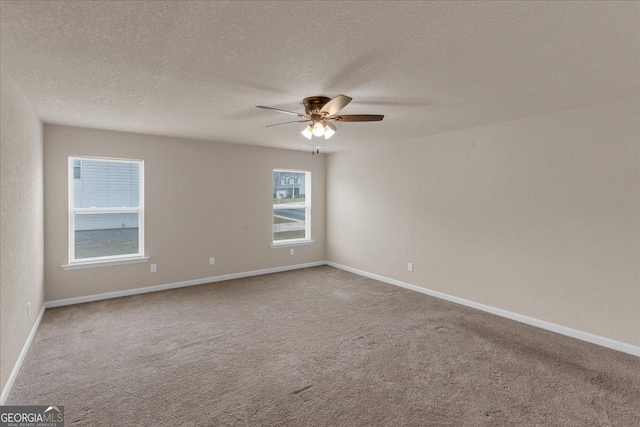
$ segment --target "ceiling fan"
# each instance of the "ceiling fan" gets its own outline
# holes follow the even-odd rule
[[[303,99],[303,104],[305,108],[305,114],[298,113],[266,106],[255,106],[258,108],[267,109],[286,114],[298,116],[300,120],[275,124],[265,126],[269,127],[295,123],[311,123],[301,132],[303,136],[311,140],[313,136],[328,139],[334,135],[337,130],[333,122],[358,122],[381,121],[385,115],[365,114],[352,115],[336,114],[351,102],[353,98],[343,95],[339,95],[332,99],[322,96],[318,96],[308,97]]]

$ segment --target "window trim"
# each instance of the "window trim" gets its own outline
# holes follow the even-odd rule
[[[140,263],[146,263],[151,257],[134,257],[136,258],[131,258],[115,260],[108,260],[85,262],[76,262],[72,264],[68,264],[60,266],[66,271],[71,270],[83,269],[117,265],[129,264]]]
[[[273,226],[273,211],[278,208],[282,209],[282,205],[277,205],[272,203],[271,226],[271,242],[270,247],[273,248],[312,244],[312,243],[316,242],[312,239],[311,232],[312,193],[311,188],[312,173],[308,170],[303,170],[284,168],[276,168],[271,171],[271,181],[273,185],[273,174],[277,172],[302,173],[305,173],[305,203],[288,204],[287,207],[294,209],[305,209],[305,238],[290,239],[275,241],[274,239]],[[271,192],[273,194],[273,186]]]
[[[68,264],[61,266],[66,270],[80,268],[89,268],[95,266],[126,264],[134,262],[144,262],[148,261],[149,257],[145,257],[144,246],[144,207],[145,203],[144,190],[144,160],[101,157],[81,156],[68,156],[68,227]],[[137,163],[139,166],[139,207],[135,208],[98,208],[94,207],[88,208],[74,208],[74,160],[85,160],[109,162],[132,163]],[[138,252],[134,254],[115,255],[89,258],[75,259],[75,213],[83,213],[87,214],[96,213],[138,213]]]

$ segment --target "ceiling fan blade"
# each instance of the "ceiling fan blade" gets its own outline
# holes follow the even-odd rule
[[[344,95],[339,95],[334,98],[325,104],[320,111],[320,113],[326,113],[326,115],[331,116],[335,114],[342,109],[351,102],[352,98]]]
[[[343,122],[361,122],[376,121],[380,121],[384,119],[384,115],[369,114],[362,114],[358,115],[342,115],[334,116],[327,119],[332,120]]]
[[[311,120],[297,120],[299,121],[294,121],[279,123],[277,124],[267,125],[264,127],[270,127],[283,125],[297,123],[301,123],[308,122]]]
[[[266,109],[271,110],[282,113],[292,115],[298,116],[299,117],[308,118],[308,116],[302,114],[289,111],[275,108],[271,107],[261,106],[255,106],[258,108]]]

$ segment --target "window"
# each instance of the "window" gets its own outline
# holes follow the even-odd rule
[[[273,187],[272,191],[273,201],[273,245],[310,241],[311,180],[311,173],[305,171],[273,170]]]
[[[73,176],[74,180],[78,180],[81,179],[81,160],[76,159],[76,160],[73,161]]]
[[[96,261],[120,260],[143,257],[144,251],[144,185],[144,162],[137,160],[69,157],[69,263],[84,263]]]

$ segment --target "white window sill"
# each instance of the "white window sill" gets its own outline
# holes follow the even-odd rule
[[[299,246],[310,245],[316,242],[314,241],[316,240],[302,240],[298,241],[286,241],[282,243],[273,243],[270,245],[271,249],[287,247]]]
[[[93,268],[100,267],[118,265],[140,263],[146,263],[151,257],[135,257],[133,258],[128,258],[108,260],[98,261],[81,262],[77,262],[61,266],[65,271],[70,270]]]

